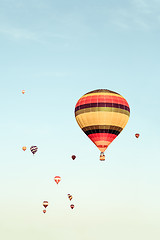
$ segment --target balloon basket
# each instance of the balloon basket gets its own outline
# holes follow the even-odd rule
[[[101,153],[100,156],[100,161],[105,161],[105,157],[104,153]]]

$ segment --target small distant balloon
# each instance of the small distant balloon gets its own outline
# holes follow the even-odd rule
[[[136,133],[135,136],[137,138],[139,138],[140,134]]]
[[[27,147],[26,149],[26,146],[23,146],[22,149],[24,151],[26,151]]]
[[[38,148],[37,146],[31,146],[30,149],[33,154],[33,155],[37,152]]]
[[[76,156],[74,155],[72,155],[72,159],[75,160]]]
[[[48,201],[43,201],[43,205],[45,208],[48,207]]]
[[[44,208],[43,213],[46,213],[46,210]]]
[[[22,94],[26,93],[25,92],[25,90],[22,90]]]
[[[57,184],[61,181],[61,177],[60,176],[56,176],[55,175],[54,180]]]
[[[72,210],[74,207],[74,205],[72,204],[70,206]]]
[[[72,196],[71,194],[68,194],[68,197],[70,201],[71,201],[73,197]]]

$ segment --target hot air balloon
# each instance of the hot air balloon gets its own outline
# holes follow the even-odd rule
[[[71,201],[73,197],[72,196],[71,194],[68,194],[68,197],[70,201]]]
[[[56,176],[55,175],[54,180],[57,184],[61,181],[61,177],[60,176]]]
[[[46,213],[46,210],[44,208],[43,213]]]
[[[130,109],[128,104],[124,97],[117,93],[109,90],[103,89],[98,89],[100,90],[95,90],[87,93],[80,98],[77,103],[75,107],[75,117],[78,124],[83,131],[97,147],[101,152],[100,156],[100,160],[105,160],[104,152],[110,144],[119,134],[123,130],[127,123],[129,119],[130,113]]]
[[[25,92],[25,90],[22,90],[22,94],[26,93]]]
[[[37,152],[38,148],[37,146],[31,146],[30,149],[33,154],[33,155]]]
[[[140,134],[136,133],[135,136],[137,138],[139,138]]]
[[[72,156],[73,161],[76,157],[75,155],[72,155]]]
[[[74,205],[72,204],[70,206],[72,210],[74,207]]]
[[[43,201],[43,205],[45,208],[48,207],[48,201]]]
[[[26,146],[23,146],[22,149],[24,152],[26,150]]]

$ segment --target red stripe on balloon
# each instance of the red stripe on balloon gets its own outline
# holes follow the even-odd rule
[[[77,103],[76,106],[77,107],[84,104],[95,103],[99,102],[106,103],[113,103],[122,104],[129,107],[129,106],[126,100],[123,98],[116,96],[98,95],[100,96],[89,96],[81,98]]]
[[[112,142],[117,136],[118,135],[107,133],[94,133],[96,134],[91,134],[87,136],[91,139],[91,142],[92,140],[95,144],[96,141],[105,141]]]

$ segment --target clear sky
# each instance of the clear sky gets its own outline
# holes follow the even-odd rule
[[[160,132],[159,90],[160,86],[160,1],[156,0],[67,0],[0,0],[0,99],[1,113],[0,124],[1,128],[0,141],[0,200],[1,204],[0,215],[0,239],[7,240],[48,240],[52,239],[65,240],[96,240],[101,239],[118,240],[160,240],[160,156],[159,152]],[[74,117],[75,104],[82,95],[89,91],[103,88],[115,91],[123,95],[130,105],[131,115],[127,126],[106,151],[106,162],[99,162],[99,151],[80,129]],[[49,206],[45,215],[41,212],[43,200],[49,200]],[[39,149],[33,158],[29,149],[31,145],[37,145]],[[73,211],[69,208],[71,202],[67,198],[68,192],[73,195],[72,203],[76,205]],[[62,177],[61,183],[57,186],[53,179],[57,175]],[[134,133],[140,132],[140,138],[136,140]],[[73,153],[77,156],[75,161],[70,160]],[[27,150],[23,153],[22,146],[26,146]],[[20,93],[23,89],[27,90],[25,94]]]

